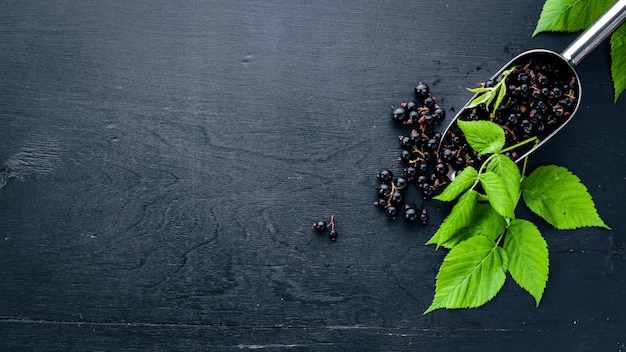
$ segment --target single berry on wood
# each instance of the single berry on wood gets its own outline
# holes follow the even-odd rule
[[[407,114],[405,108],[401,107],[398,107],[394,109],[392,113],[392,119],[397,122],[401,122],[406,120],[407,118]]]
[[[419,216],[416,209],[413,207],[409,207],[405,209],[404,213],[404,217],[405,221],[410,222],[415,222],[418,218]]]
[[[430,92],[429,89],[428,85],[422,82],[420,82],[416,85],[415,90],[416,96],[421,100],[426,99],[429,95]]]
[[[322,232],[326,230],[327,228],[327,224],[325,221],[321,220],[312,224],[312,228],[318,230],[316,231]]]
[[[426,225],[429,219],[426,208],[422,208],[422,210],[420,214],[420,219],[422,223],[422,224]]]

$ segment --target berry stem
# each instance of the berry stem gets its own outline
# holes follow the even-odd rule
[[[391,184],[391,191],[387,199],[387,207],[391,206],[391,201],[394,194],[396,190],[395,184],[396,183],[392,181]],[[331,222],[332,224],[332,219],[334,216],[333,214],[331,218]]]

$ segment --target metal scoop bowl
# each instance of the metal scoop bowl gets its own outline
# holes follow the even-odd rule
[[[569,84],[569,92],[572,96],[572,104],[568,109],[567,114],[559,119],[558,123],[554,122],[547,131],[537,136],[537,142],[533,145],[526,145],[518,150],[511,150],[511,156],[516,163],[522,160],[535,151],[560,131],[574,116],[579,106],[582,93],[582,87],[577,73],[574,68],[590,53],[616,30],[626,19],[626,0],[619,0],[576,39],[560,54],[546,49],[535,49],[524,52],[512,59],[506,64],[491,78],[492,82],[501,79],[504,72],[514,67],[522,67],[534,62],[549,62],[551,67],[559,69],[561,77],[571,77]],[[459,111],[449,124],[442,136],[437,155],[442,155],[445,141],[449,141],[450,136],[458,132],[457,119],[466,120],[470,110],[475,108],[471,103],[483,93],[476,93]],[[450,163],[449,179],[453,179],[458,170]]]

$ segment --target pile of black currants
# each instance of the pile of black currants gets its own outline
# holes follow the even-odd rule
[[[387,215],[394,220],[401,214],[406,221],[426,224],[428,220],[427,209],[405,201],[406,191],[411,184],[416,185],[424,200],[430,199],[435,191],[444,181],[445,172],[437,157],[437,152],[441,139],[441,134],[435,131],[435,126],[444,121],[446,114],[445,110],[437,103],[435,97],[431,95],[428,85],[420,81],[415,88],[415,99],[401,104],[397,107],[392,106],[392,120],[403,127],[407,127],[408,135],[399,135],[401,151],[398,159],[403,165],[403,174],[395,177],[391,171],[387,169],[379,172],[376,176],[380,183],[378,189],[378,200],[374,202],[374,205],[384,208]]]
[[[506,139],[505,148],[533,139],[538,142],[562,126],[573,114],[577,106],[579,94],[579,87],[575,73],[571,67],[562,61],[546,56],[540,56],[512,64],[514,68],[505,78],[501,73],[495,80],[486,81],[482,86],[488,88],[500,83],[504,79],[503,88],[506,89],[504,97],[498,106],[487,106],[483,103],[471,108],[464,108],[458,118],[465,121],[478,120],[489,120],[503,127]],[[443,138],[439,156],[445,168],[450,170],[450,176],[461,171],[468,165],[478,168],[484,160],[482,156],[469,147],[462,132],[454,123]],[[536,144],[527,143],[506,153],[514,160],[518,160]]]
[[[576,74],[568,64],[550,55],[540,53],[532,57],[523,57],[512,63],[511,67],[493,79],[480,84],[482,92],[489,91],[496,94],[499,98],[473,104],[474,99],[460,111],[458,119],[466,121],[477,120],[488,120],[502,126],[507,141],[504,148],[511,149],[505,153],[516,161],[547,136],[553,133],[565,124],[574,113],[577,106],[580,93]],[[416,185],[425,202],[469,164],[478,169],[484,161],[483,156],[470,147],[459,127],[454,123],[443,133],[436,131],[436,126],[444,121],[446,113],[431,94],[427,84],[420,82],[415,86],[415,99],[392,108],[391,118],[394,122],[409,129],[409,134],[399,136],[401,151],[398,160],[403,163],[403,174],[395,177],[387,168],[376,175],[379,181],[378,198],[373,204],[385,209],[388,216],[395,220],[402,211],[405,219],[411,222],[419,219],[424,224],[428,218],[425,208],[418,209],[406,201],[406,190],[412,184]],[[481,98],[480,92],[475,98]]]

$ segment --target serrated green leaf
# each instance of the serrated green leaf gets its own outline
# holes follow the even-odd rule
[[[533,36],[541,32],[549,31],[566,32],[575,32],[586,28],[611,6],[614,0],[546,0],[543,7],[536,27],[533,33]]]
[[[475,209],[473,219],[468,231],[468,237],[480,235],[484,235],[495,241],[504,232],[507,225],[505,219],[492,208],[490,204],[478,203]]]
[[[446,186],[443,192],[434,198],[434,199],[442,201],[451,201],[455,199],[462,193],[470,187],[477,181],[478,177],[478,173],[476,169],[471,166],[467,166],[462,172],[457,175],[451,183]]]
[[[477,203],[473,212],[471,224],[461,229],[453,236],[440,245],[445,248],[451,249],[458,244],[473,236],[483,235],[495,241],[498,237],[504,233],[507,225],[503,217],[500,215],[492,208],[490,204],[481,203]],[[437,244],[436,240],[430,244]]]
[[[548,279],[549,261],[547,244],[534,224],[526,220],[520,219],[514,219],[510,223],[503,247],[508,255],[508,269],[515,281],[523,288],[533,296],[538,307]]]
[[[626,26],[622,26],[614,32],[611,38],[611,71],[614,88],[614,102],[617,102],[619,97],[626,88]]]
[[[521,174],[517,165],[515,162],[505,155],[497,154],[492,157],[486,168],[486,171],[494,172],[496,174],[501,177],[509,193],[511,199],[516,205],[520,195],[520,190]]]
[[[479,175],[480,182],[484,189],[490,203],[494,210],[504,217],[511,219],[515,217],[514,212],[516,203],[512,200],[506,185],[502,178],[493,172],[487,171]]]
[[[462,195],[452,209],[449,215],[444,220],[437,231],[427,243],[428,244],[437,244],[438,247],[456,234],[462,228],[471,224],[474,209],[476,205],[476,200],[479,193],[473,190],[469,190],[464,194]]]
[[[504,284],[506,278],[507,262],[507,255],[503,248],[497,246],[495,242],[485,236],[475,236],[461,243],[452,249],[445,258],[437,276],[435,294],[432,304],[424,313],[425,314],[441,308],[453,309],[462,308],[472,308],[480,306],[492,299],[500,290]]]
[[[540,166],[523,179],[521,186],[522,196],[527,206],[534,212],[558,229],[573,229],[592,226],[610,229],[599,216],[592,198],[587,189],[580,181],[580,179],[564,167],[552,165]]]
[[[459,127],[463,132],[467,141],[471,147],[479,153],[484,154],[489,154],[497,152],[501,150],[505,143],[505,137],[504,130],[498,125],[492,122],[483,120],[475,121],[463,121],[459,120],[457,123]]]

